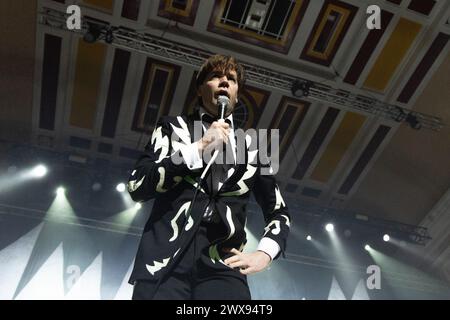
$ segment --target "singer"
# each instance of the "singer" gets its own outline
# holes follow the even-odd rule
[[[243,88],[245,79],[243,67],[232,56],[214,55],[204,62],[198,74],[196,83],[198,99],[198,106],[192,116],[161,117],[145,150],[135,165],[128,182],[128,190],[133,200],[141,202],[155,198],[150,217],[145,226],[129,282],[134,285],[133,299],[198,300],[221,300],[252,299],[247,282],[247,275],[262,271],[285,250],[290,224],[290,216],[273,175],[262,174],[262,168],[268,169],[270,164],[260,159],[256,142],[247,136],[242,143],[237,143],[233,121],[233,110],[238,100],[239,90]],[[243,252],[246,241],[245,227],[247,218],[246,207],[252,192],[263,212],[266,225],[256,251],[248,253]],[[194,127],[197,122],[202,129],[201,138],[195,140]],[[204,157],[205,153],[213,154],[217,151],[219,155],[213,163]],[[175,161],[175,157],[182,157],[182,163]],[[245,161],[237,161],[240,157]]]

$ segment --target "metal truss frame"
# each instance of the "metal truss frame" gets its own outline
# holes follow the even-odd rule
[[[380,240],[383,234],[387,234],[401,240],[424,246],[428,241],[432,239],[429,235],[426,227],[412,225],[399,222],[372,217],[352,211],[327,207],[309,204],[294,204],[290,209],[298,213],[310,224],[319,224],[327,222],[333,222],[340,225],[358,226],[368,234],[366,235],[374,234],[378,235]]]
[[[415,129],[425,128],[437,131],[441,130],[444,125],[441,119],[437,117],[413,111],[394,105],[383,102],[373,98],[336,88],[306,79],[280,72],[253,64],[241,62],[245,69],[248,81],[285,92],[290,93],[294,81],[300,81],[305,83],[309,90],[307,98],[321,102],[334,104],[339,107],[349,108],[370,115],[380,117],[393,122],[405,122]],[[102,29],[99,40],[104,40],[108,32],[113,35],[112,46],[134,51],[161,58],[193,67],[198,68],[211,53],[206,51],[184,45],[133,30],[122,27],[113,27],[106,23],[89,17],[83,17],[83,24],[81,30],[68,30],[66,22],[68,14],[54,9],[44,8],[39,14],[39,23],[54,28],[82,34],[86,33],[90,24],[100,25]]]

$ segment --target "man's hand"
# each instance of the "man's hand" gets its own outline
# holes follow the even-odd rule
[[[234,248],[230,252],[236,255],[228,258],[223,262],[227,265],[232,268],[240,267],[240,273],[246,275],[256,273],[262,271],[267,268],[271,261],[271,257],[263,251],[258,251],[251,253],[243,253]]]
[[[215,121],[211,125],[204,135],[202,139],[197,142],[199,154],[201,155],[204,151],[215,149],[221,150],[223,143],[228,144],[228,138],[230,131],[230,127],[228,123]]]

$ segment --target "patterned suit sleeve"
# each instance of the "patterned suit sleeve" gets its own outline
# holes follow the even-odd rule
[[[182,157],[179,147],[180,141],[172,141],[172,129],[168,117],[163,117],[158,123],[152,134],[150,141],[146,146],[145,150],[136,163],[128,182],[128,191],[134,201],[142,202],[152,199],[176,186],[190,171],[184,161],[180,161]],[[178,147],[175,147],[177,143]]]
[[[281,251],[275,258],[279,257],[280,253],[284,253],[286,246],[286,242],[289,232],[291,220],[288,210],[275,179],[274,174],[261,174],[261,167],[259,165],[254,186],[254,194],[257,201],[263,212],[266,224],[264,231],[263,237],[273,239],[279,246]],[[269,172],[269,165],[265,166],[266,168],[265,172]]]

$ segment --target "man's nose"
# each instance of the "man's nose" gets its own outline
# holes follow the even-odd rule
[[[219,80],[219,86],[226,86],[228,87],[229,85],[227,76],[222,76]]]

